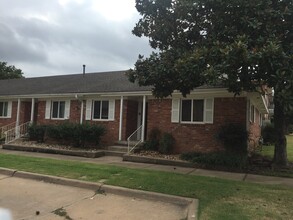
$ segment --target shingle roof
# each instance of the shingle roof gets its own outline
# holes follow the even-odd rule
[[[129,82],[127,76],[125,75],[126,71],[116,71],[112,72],[105,72],[80,74],[67,75],[51,76],[45,77],[27,78],[4,80],[0,80],[0,96],[19,95],[53,94],[76,93],[96,93],[119,92],[126,92],[147,91],[151,91],[151,87],[141,87],[137,85],[139,84]]]

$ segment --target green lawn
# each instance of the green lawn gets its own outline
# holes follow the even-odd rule
[[[293,162],[293,135],[289,135],[285,137],[287,137],[287,153],[288,161]],[[274,152],[274,146],[263,146],[262,150],[262,154],[266,156],[268,156],[272,158],[273,158]]]
[[[200,219],[290,219],[293,215],[293,189],[288,187],[263,185],[226,180],[215,178],[177,174],[165,172],[126,168],[107,165],[101,165],[71,161],[64,161],[51,159],[37,158],[13,155],[0,154],[0,167],[4,167],[38,173],[96,182],[102,179],[106,180],[106,184],[144,190],[195,198],[199,199],[200,209]]]

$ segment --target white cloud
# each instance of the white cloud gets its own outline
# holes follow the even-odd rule
[[[92,5],[93,9],[103,16],[106,19],[112,21],[122,21],[131,19],[133,16],[137,15],[137,13],[135,9],[135,0],[95,0],[97,1],[92,1]]]
[[[134,0],[53,0],[49,1],[29,0],[24,1],[12,0],[0,0],[0,61],[5,61],[23,70],[26,77],[36,76],[78,73],[82,71],[82,64],[87,64],[87,72],[103,71],[107,71],[132,68],[139,54],[148,55],[151,51],[146,38],[138,38],[131,34],[132,29],[139,18],[138,14],[134,6]]]

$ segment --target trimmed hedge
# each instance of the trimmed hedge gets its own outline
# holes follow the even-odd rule
[[[78,124],[66,122],[61,124],[55,125],[31,125],[29,129],[29,136],[31,140],[35,140],[39,142],[44,142],[45,136],[61,143],[68,143],[72,144],[77,147],[85,147],[86,143],[91,143],[97,145],[99,144],[101,137],[105,134],[106,130],[104,126],[100,125],[92,125],[88,123],[82,124]]]

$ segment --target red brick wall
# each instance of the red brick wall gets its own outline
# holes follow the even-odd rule
[[[119,131],[120,105],[120,100],[116,100],[115,103],[115,108],[114,121],[90,121],[90,123],[95,124],[100,124],[105,126],[106,130],[106,134],[102,137],[101,141],[101,145],[104,146],[109,145],[113,145],[119,138]]]
[[[159,100],[148,100],[148,107],[147,130],[148,135],[151,129],[158,128],[163,132],[170,132],[174,137],[176,142],[175,146],[174,153],[193,151],[209,152],[224,149],[217,139],[217,133],[222,125],[233,122],[236,123],[246,124],[246,98],[214,98],[214,124],[191,124],[171,123],[171,107],[172,101],[171,99]]]
[[[100,124],[105,126],[106,130],[106,134],[102,137],[101,141],[101,145],[110,145],[117,141],[119,137],[119,131],[120,101],[116,99],[115,104],[115,116],[114,121],[97,121],[93,120],[89,121],[84,119],[82,123]],[[37,123],[40,124],[57,124],[64,123],[64,120],[45,119],[45,117],[46,101],[39,101],[38,104],[38,108]],[[80,123],[81,106],[81,102],[77,100],[71,100],[70,109],[70,115],[69,122],[76,123]],[[84,104],[84,113],[83,118],[85,118],[86,109]]]
[[[37,105],[37,118],[36,120],[37,124],[59,124],[64,122],[66,120],[50,119],[45,119],[46,103],[46,101],[39,101]],[[71,100],[70,107],[70,116],[68,120],[70,122],[74,123],[78,123],[80,122],[81,106],[81,102],[77,100]]]
[[[17,101],[13,101],[12,104],[12,109],[11,118],[0,118],[0,127],[10,124],[14,122],[16,122],[17,112]]]

